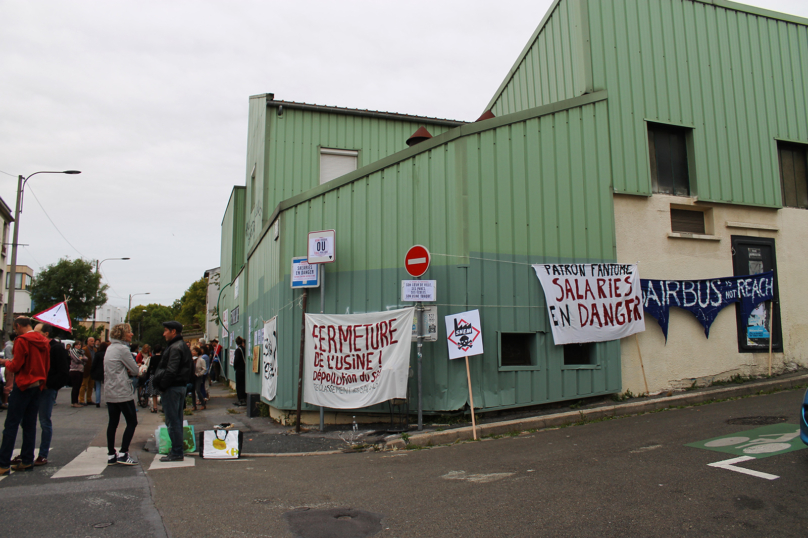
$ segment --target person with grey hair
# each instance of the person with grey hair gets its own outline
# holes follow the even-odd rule
[[[107,432],[108,454],[108,465],[120,464],[127,465],[137,465],[137,461],[133,459],[129,453],[129,446],[138,423],[137,419],[134,390],[129,376],[136,376],[138,372],[138,367],[128,348],[133,336],[130,324],[125,323],[114,326],[110,332],[111,343],[104,356],[104,385],[109,417]],[[115,436],[122,413],[126,421],[126,427],[123,434],[120,452],[115,451]]]

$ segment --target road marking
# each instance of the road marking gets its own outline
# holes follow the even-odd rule
[[[734,464],[740,463],[757,459],[757,458],[750,456],[743,456],[708,464],[708,466],[725,469],[760,478],[771,480],[775,480],[779,478],[779,476],[767,473],[752,470],[734,466]]]
[[[663,445],[659,444],[655,444],[657,445],[651,445],[643,447],[633,450],[630,451],[630,453],[635,454],[657,449],[662,447]]]
[[[466,471],[451,471],[441,477],[441,478],[449,480],[461,480],[473,482],[484,483],[500,480],[515,475],[511,472],[501,473],[473,474],[467,474]]]
[[[72,477],[89,476],[101,474],[107,466],[107,449],[104,447],[89,447],[82,452],[66,465],[57,471],[51,478],[63,478]]]
[[[148,470],[158,470],[175,468],[188,467],[195,467],[195,459],[186,455],[182,461],[172,462],[164,462],[160,461],[160,455],[157,455],[153,460],[151,465]]]

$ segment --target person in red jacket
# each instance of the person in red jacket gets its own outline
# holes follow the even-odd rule
[[[9,397],[9,408],[7,412],[0,451],[0,476],[8,474],[10,468],[16,471],[27,471],[33,469],[34,455],[36,440],[36,425],[39,408],[39,399],[45,387],[50,364],[50,346],[48,340],[43,334],[33,331],[30,318],[22,317],[14,320],[14,329],[17,336],[15,340],[12,360],[3,359],[0,364],[15,374],[14,386]],[[17,432],[22,422],[23,440],[20,454],[21,462],[11,466],[10,462],[16,440]]]

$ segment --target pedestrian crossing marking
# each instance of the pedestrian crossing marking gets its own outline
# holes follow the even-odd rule
[[[88,447],[69,463],[57,471],[51,478],[61,478],[100,475],[107,466],[107,449],[104,447]]]

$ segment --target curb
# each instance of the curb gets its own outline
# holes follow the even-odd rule
[[[594,420],[606,417],[613,417],[635,415],[661,409],[686,405],[692,405],[712,400],[743,396],[755,394],[762,390],[781,389],[789,389],[808,383],[808,373],[785,380],[772,380],[750,383],[735,387],[725,387],[641,401],[611,405],[566,412],[477,425],[478,438],[491,435],[502,435],[517,431],[558,427],[586,420]],[[472,426],[442,431],[434,431],[412,434],[406,443],[399,434],[385,439],[384,450],[396,450],[405,449],[409,445],[422,446],[443,445],[473,439]]]

